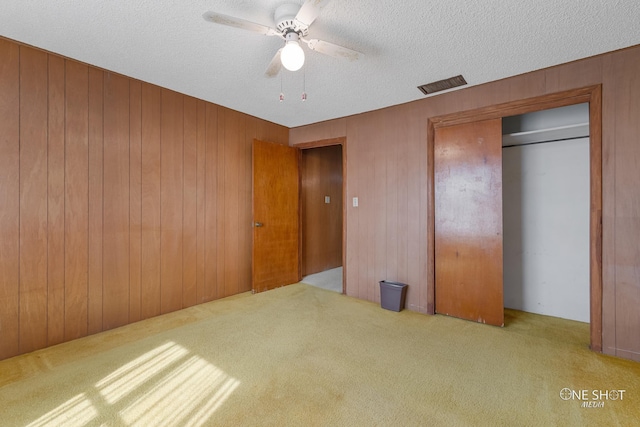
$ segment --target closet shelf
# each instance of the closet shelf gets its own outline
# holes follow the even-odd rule
[[[580,138],[589,136],[589,123],[579,123],[570,125],[558,127],[537,130],[507,134],[503,135],[502,144],[504,146],[510,146],[544,142],[569,139]]]

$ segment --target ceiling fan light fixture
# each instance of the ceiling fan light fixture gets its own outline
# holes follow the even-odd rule
[[[307,39],[309,32],[309,27],[319,15],[321,10],[330,0],[307,0],[294,2],[289,0],[291,2],[282,4],[276,8],[273,19],[275,28],[252,22],[247,20],[210,11],[203,14],[205,20],[212,23],[240,29],[268,36],[274,36],[284,39],[285,43],[273,56],[265,72],[265,77],[272,78],[278,75],[284,66],[285,70],[293,71],[301,70],[305,61],[305,54],[301,46],[300,41],[304,42],[309,50],[313,50],[321,54],[351,61],[355,61],[364,56],[363,54],[339,45],[316,39]]]
[[[285,47],[282,49],[281,58],[282,65],[289,71],[297,71],[303,66],[305,59],[304,52],[298,41],[298,35],[294,32],[287,34]]]

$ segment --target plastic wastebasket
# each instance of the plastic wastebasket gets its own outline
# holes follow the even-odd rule
[[[380,286],[381,304],[381,308],[398,312],[404,309],[406,293],[408,285],[401,283],[383,280],[379,282]]]

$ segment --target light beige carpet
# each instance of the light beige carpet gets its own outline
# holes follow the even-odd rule
[[[378,305],[302,284],[298,284],[255,295],[248,293],[209,303],[1,362],[0,367],[1,426],[91,425],[188,426],[210,425],[331,426],[417,426],[438,425],[535,426],[637,425],[640,415],[640,364],[598,354],[587,350],[588,326],[581,323],[508,310],[505,329],[439,316],[428,316],[406,311],[398,313],[381,309]],[[604,407],[583,407],[583,402],[603,403]],[[607,395],[592,401],[593,391]]]

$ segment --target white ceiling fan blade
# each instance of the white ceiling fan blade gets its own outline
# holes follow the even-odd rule
[[[276,77],[279,73],[281,69],[281,52],[283,48],[280,48],[276,53],[272,59],[265,72],[265,76],[268,77]]]
[[[270,36],[279,35],[278,31],[272,28],[245,20],[238,18],[225,15],[214,12],[207,12],[202,15],[206,21],[214,23],[233,27],[258,33]]]
[[[310,49],[318,52],[324,54],[338,58],[342,58],[351,61],[355,61],[359,59],[364,56],[362,53],[331,43],[316,39],[307,40],[301,39],[306,43]]]
[[[296,15],[294,19],[299,26],[309,27],[313,21],[317,18],[321,10],[330,0],[306,0]]]

